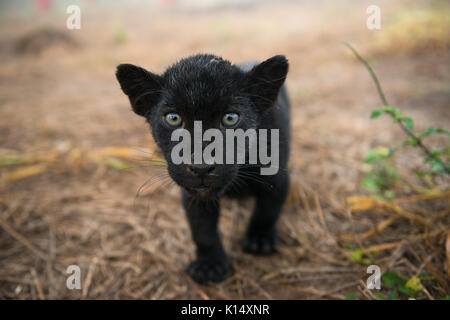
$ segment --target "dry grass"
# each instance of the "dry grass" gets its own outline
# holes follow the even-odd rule
[[[418,53],[433,50],[450,50],[450,38],[449,34],[450,24],[450,7],[448,3],[441,1],[435,1],[431,6],[423,8],[409,8],[401,11],[395,14],[388,20],[387,25],[377,36],[373,44],[373,52],[378,55],[413,53]]]
[[[332,4],[298,4],[266,5],[240,12],[229,10],[185,13],[129,11],[99,12],[83,26],[82,32],[73,35],[79,44],[77,48],[55,45],[37,55],[14,55],[14,43],[40,22],[60,29],[54,16],[20,24],[7,18],[0,22],[1,55],[6,63],[0,74],[0,297],[19,299],[76,299],[81,298],[120,299],[343,299],[351,291],[357,298],[376,299],[374,293],[365,286],[367,263],[380,265],[382,271],[395,271],[409,279],[426,274],[425,287],[414,295],[418,299],[441,299],[450,292],[449,179],[419,179],[412,172],[423,165],[421,155],[407,149],[395,160],[404,179],[396,185],[397,198],[387,202],[371,197],[358,186],[363,173],[370,169],[361,159],[370,147],[392,145],[401,141],[401,132],[389,121],[369,121],[370,110],[379,106],[377,93],[365,70],[347,51],[341,42],[348,41],[367,50],[375,36],[364,29],[364,12],[368,4],[363,1],[351,8]],[[115,66],[122,62],[132,62],[159,71],[178,58],[197,51],[218,53],[236,62],[283,53],[290,59],[291,67],[288,82],[292,103],[293,138],[290,164],[292,187],[279,224],[281,245],[277,254],[271,257],[254,257],[243,253],[240,244],[251,209],[251,202],[222,201],[220,228],[225,247],[232,260],[234,272],[228,279],[217,285],[202,286],[190,281],[183,269],[195,252],[179,200],[179,188],[163,179],[164,167],[143,121],[133,115],[113,76]],[[419,52],[405,50],[402,56],[383,55],[374,66],[391,101],[414,118],[419,129],[432,125],[448,127],[449,80],[448,47],[433,47]],[[82,290],[68,290],[66,268],[72,264],[80,265],[82,275]],[[383,10],[390,16],[403,10],[411,1],[384,2]],[[433,145],[447,143],[443,136],[427,141]],[[332,28],[323,28],[320,21],[336,21]],[[127,35],[118,43],[114,40],[117,30]],[[386,296],[393,290],[382,283],[382,294]],[[188,35],[179,30],[190,30]]]

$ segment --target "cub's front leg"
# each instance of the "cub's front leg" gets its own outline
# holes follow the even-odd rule
[[[283,169],[270,181],[272,186],[271,191],[264,187],[257,190],[256,197],[256,205],[248,226],[243,244],[244,251],[248,253],[260,255],[270,255],[276,251],[276,246],[278,241],[276,229],[276,224],[288,193],[289,185],[289,175],[287,171]]]
[[[191,230],[191,234],[196,246],[196,259],[187,266],[186,272],[196,281],[200,283],[213,282],[219,282],[224,280],[230,267],[230,263],[222,245],[217,229],[217,225],[219,217],[220,209],[218,201],[206,201],[193,197],[184,190],[182,192],[182,201]]]

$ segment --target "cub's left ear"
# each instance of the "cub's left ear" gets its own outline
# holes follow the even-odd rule
[[[276,55],[255,66],[249,71],[250,81],[250,88],[252,88],[252,98],[256,104],[256,105],[264,107],[272,107],[278,95],[279,91],[285,80],[288,72],[288,61],[284,55]]]
[[[140,67],[129,64],[122,64],[117,67],[116,73],[116,77],[121,86],[122,90],[129,98],[133,111],[137,114],[145,117],[153,106],[156,105],[160,98],[160,94],[162,85],[162,79],[160,76],[150,72]]]

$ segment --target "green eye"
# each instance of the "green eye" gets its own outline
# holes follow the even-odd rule
[[[223,116],[222,120],[222,124],[227,127],[231,127],[237,124],[239,120],[239,115],[236,113],[227,113]]]
[[[180,115],[176,113],[169,113],[165,115],[164,118],[167,124],[172,127],[177,127],[181,125],[182,121],[182,119]]]

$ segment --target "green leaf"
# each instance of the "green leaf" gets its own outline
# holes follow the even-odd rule
[[[371,191],[376,192],[380,190],[380,188],[377,183],[374,179],[363,179],[361,182],[361,186],[366,189]]]
[[[410,289],[416,292],[423,290],[423,286],[420,279],[416,276],[413,276],[406,282],[405,287]]]
[[[441,155],[442,151],[441,149],[436,148],[432,148],[431,151],[432,157],[439,157]]]
[[[419,278],[422,282],[426,281],[430,281],[435,280],[435,276],[425,274],[421,274],[420,276],[419,274]]]
[[[413,120],[409,117],[404,117],[402,120],[407,130],[412,130],[414,125],[414,124]]]
[[[391,180],[395,180],[396,179],[400,176],[396,168],[392,166],[386,166],[386,168],[385,169],[388,176]]]
[[[394,113],[396,109],[394,107],[390,106],[384,106],[383,109],[385,112],[392,114]]]
[[[26,157],[24,156],[19,155],[15,156],[7,156],[0,158],[0,166],[3,166],[18,165],[26,162]]]
[[[415,294],[414,290],[403,285],[399,285],[398,288],[399,291],[409,296],[413,297]]]
[[[434,158],[431,158],[429,161],[430,165],[432,169],[433,170],[439,173],[444,173],[446,172],[444,164],[439,160]]]
[[[437,133],[437,128],[435,127],[429,127],[426,131],[420,134],[420,138],[421,137],[423,138],[435,133]]]
[[[398,298],[398,294],[397,290],[394,290],[390,292],[387,298],[389,300],[397,300]]]
[[[369,178],[364,178],[361,182],[361,186],[373,192],[378,192],[380,188],[379,187],[375,179]]]
[[[385,111],[381,109],[377,109],[373,110],[370,117],[371,119],[375,119],[382,115]]]
[[[450,131],[447,130],[442,128],[437,128],[437,133],[440,133],[445,134],[450,136]]]
[[[389,286],[396,287],[397,287],[404,284],[405,280],[402,279],[400,275],[396,273],[391,271],[387,271],[382,275],[381,279],[383,283]]]
[[[416,173],[417,176],[419,177],[423,177],[427,175],[427,172],[420,170],[419,169]]]
[[[127,33],[125,29],[123,28],[119,28],[115,31],[114,36],[114,41],[118,44],[122,44],[126,42],[127,40]]]
[[[356,298],[356,293],[354,292],[350,292],[346,295],[345,300],[355,300]]]
[[[394,191],[390,190],[386,190],[383,195],[384,195],[384,198],[389,199],[394,199],[396,195]]]
[[[387,113],[388,113],[392,115],[396,121],[401,120],[403,116],[402,111],[398,109],[391,106],[386,106],[382,109]]]
[[[448,157],[450,157],[450,144],[447,145],[447,147],[446,145],[442,151],[442,154]]]
[[[374,163],[379,157],[378,153],[373,149],[366,154],[364,161],[366,163]]]
[[[127,164],[120,160],[116,158],[112,157],[106,157],[105,160],[106,165],[114,169],[119,170],[125,170],[129,169],[129,166]]]
[[[430,135],[438,133],[441,134],[445,134],[450,136],[450,131],[446,130],[447,129],[433,127],[429,127],[427,130],[420,134],[420,137],[423,138],[427,137]]]
[[[408,136],[409,137],[404,138],[403,142],[402,143],[403,146],[408,145],[412,145],[410,146],[417,147],[418,145],[418,139],[416,137],[412,138]]]
[[[393,154],[401,147],[399,146],[393,146],[395,147],[391,147],[390,146],[389,151],[387,156],[388,158],[393,156]]]
[[[388,158],[391,154],[389,149],[384,147],[378,147],[371,149],[366,155],[363,162],[368,163],[373,163],[379,159],[381,158],[382,159]]]
[[[362,260],[363,256],[362,250],[358,249],[356,250],[351,254],[350,259],[351,261],[356,262],[360,262]]]
[[[379,300],[386,300],[386,297],[385,297],[379,293],[377,292],[372,292],[373,295]]]

